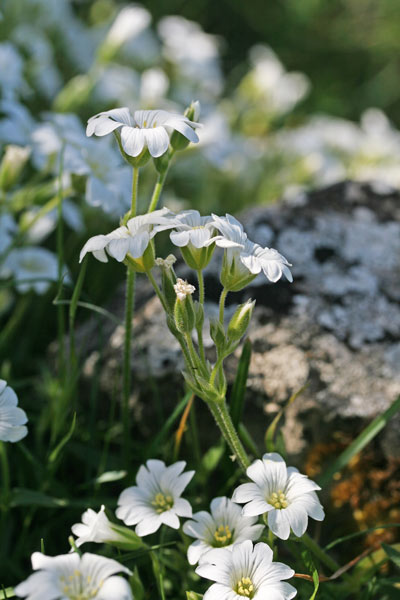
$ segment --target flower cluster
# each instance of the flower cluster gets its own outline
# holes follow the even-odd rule
[[[240,222],[228,213],[224,218],[216,215],[202,216],[195,210],[186,210],[176,214],[166,208],[129,219],[126,224],[105,235],[96,235],[87,241],[80,254],[80,262],[89,251],[101,262],[107,262],[107,253],[121,263],[129,255],[136,259],[142,257],[152,239],[159,233],[166,230],[171,230],[170,237],[172,243],[180,249],[185,260],[189,266],[198,270],[207,265],[210,259],[215,245],[225,250],[224,262],[221,274],[221,282],[229,291],[238,291],[253,280],[261,271],[269,281],[276,282],[284,275],[290,282],[293,280],[287,260],[276,249],[263,247],[249,240]]]

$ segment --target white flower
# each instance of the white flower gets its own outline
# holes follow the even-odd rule
[[[129,570],[114,560],[89,553],[84,553],[81,558],[77,553],[49,557],[39,552],[35,552],[31,557],[33,569],[38,572],[31,575],[24,581],[15,587],[16,596],[27,598],[27,600],[61,600],[132,600],[132,594],[129,584],[123,577],[114,575],[119,572],[131,574]]]
[[[240,222],[228,213],[225,218],[213,214],[214,225],[219,230],[222,235],[216,236],[208,241],[208,244],[215,242],[217,246],[227,249],[227,258],[229,266],[235,259],[239,258],[239,262],[243,265],[245,269],[241,268],[236,259],[237,266],[243,270],[243,275],[250,273],[257,276],[262,270],[264,274],[271,282],[277,282],[284,274],[291,283],[293,278],[289,268],[290,264],[278,251],[272,248],[265,248],[248,240],[247,235],[244,231]]]
[[[186,300],[184,299],[189,295],[193,294],[196,288],[192,285],[185,281],[180,278],[177,278],[177,280],[173,287],[174,287],[175,292],[177,297],[180,301]]]
[[[92,252],[96,259],[102,262],[108,262],[107,253],[119,262],[123,261],[128,253],[134,258],[140,258],[145,251],[151,239],[156,234],[152,230],[153,225],[165,223],[171,218],[171,213],[166,207],[148,214],[142,215],[129,219],[126,225],[120,227],[105,235],[98,235],[89,239],[81,250],[79,262],[81,262],[88,252]]]
[[[282,539],[288,539],[291,529],[298,538],[306,532],[309,516],[318,521],[323,521],[325,514],[314,490],[320,490],[319,486],[305,475],[299,473],[295,467],[287,467],[282,457],[276,453],[265,453],[262,460],[257,460],[246,470],[247,476],[255,483],[246,483],[241,485],[235,490],[232,498],[234,502],[247,503],[243,508],[243,514],[247,516],[254,516],[268,513],[268,526],[275,535]]]
[[[0,440],[3,441],[15,442],[19,441],[27,435],[27,428],[25,425],[28,420],[25,412],[17,406],[18,402],[18,399],[13,389],[8,386],[5,380],[0,379]]]
[[[210,505],[211,514],[205,511],[196,512],[193,516],[193,520],[186,521],[183,528],[185,534],[198,539],[188,547],[188,560],[191,565],[195,565],[204,554],[214,548],[218,548],[225,547],[231,550],[234,544],[248,540],[256,541],[259,538],[264,527],[263,525],[257,524],[257,517],[243,517],[241,508],[226,497],[219,497],[213,499]]]
[[[124,107],[100,113],[92,117],[88,121],[86,132],[88,136],[95,135],[104,136],[120,128],[121,144],[123,149],[129,156],[138,157],[146,146],[153,157],[159,157],[167,151],[169,144],[168,130],[170,129],[178,131],[189,140],[195,143],[199,141],[198,137],[193,128],[200,125],[191,121],[185,116],[161,110],[138,110],[131,115],[128,108]]]
[[[291,600],[297,593],[295,588],[282,580],[290,578],[294,575],[294,571],[285,564],[277,562],[272,562],[273,553],[270,547],[264,543],[259,543],[254,546],[249,539],[239,544],[235,544],[231,551],[223,548],[209,551],[204,557],[195,572],[202,577],[209,579],[215,582],[204,594],[203,600],[243,600],[244,598],[256,600]]]
[[[19,292],[24,293],[32,289],[38,294],[42,294],[47,291],[52,281],[58,281],[58,265],[57,256],[45,248],[37,247],[25,247],[12,250],[5,261],[5,267],[9,269],[14,275],[16,286]]]
[[[182,472],[187,462],[179,461],[167,467],[163,461],[157,460],[147,460],[146,466],[142,465],[139,470],[136,479],[137,486],[129,487],[122,492],[118,500],[118,507],[116,511],[116,516],[129,526],[136,525],[135,531],[138,536],[145,536],[155,532],[163,524],[175,529],[179,528],[179,517],[192,517],[192,510],[188,501],[180,497],[183,491],[194,475],[194,471]]]
[[[107,35],[105,42],[117,46],[121,45],[132,38],[136,37],[150,25],[151,19],[150,13],[143,7],[137,5],[135,6],[127,6],[122,9],[113,23]]]
[[[105,513],[105,506],[103,505],[98,513],[89,508],[81,516],[82,523],[74,524],[71,529],[73,534],[77,536],[76,545],[78,547],[87,542],[93,542],[100,543],[116,541],[126,541],[123,537],[113,530],[112,525]]]
[[[198,210],[186,210],[177,214],[175,218],[171,220],[169,224],[155,227],[155,231],[161,231],[167,229],[177,229],[170,233],[170,239],[177,247],[183,247],[191,244],[197,249],[205,247],[210,239],[215,228],[213,216],[201,216]]]

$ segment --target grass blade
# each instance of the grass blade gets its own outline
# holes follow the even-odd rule
[[[296,391],[291,396],[284,407],[280,410],[271,423],[268,427],[264,439],[266,448],[268,452],[272,452],[276,451],[274,440],[277,427],[279,422],[285,411],[308,386],[308,383]]]
[[[332,479],[335,474],[343,469],[355,455],[362,451],[365,446],[381,431],[400,408],[400,395],[385,412],[374,419],[362,432],[344,451],[324,472],[317,480],[318,484],[323,488]]]

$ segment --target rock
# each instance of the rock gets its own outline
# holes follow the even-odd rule
[[[286,412],[282,431],[289,454],[298,459],[313,444],[330,438],[336,430],[358,434],[369,421],[388,407],[400,392],[400,198],[392,189],[345,182],[310,194],[300,203],[282,203],[269,207],[257,207],[247,212],[241,219],[251,240],[279,249],[293,265],[294,284],[281,281],[271,285],[260,275],[248,289],[228,296],[227,317],[232,313],[235,304],[253,296],[257,301],[249,336],[254,343],[248,381],[246,425],[259,441],[272,417],[295,391],[307,383],[307,387]],[[144,382],[150,377],[163,387],[163,397],[181,381],[182,361],[178,346],[166,326],[163,312],[141,277],[141,298],[134,325],[135,350],[132,364],[134,380]],[[121,326],[110,330],[109,341],[103,351],[102,382],[105,390],[120,367],[123,330]],[[218,276],[221,254],[217,250],[205,276],[209,313],[216,313],[220,288]],[[388,457],[398,454],[400,430],[393,422],[379,438],[383,453]],[[240,350],[226,363],[228,381],[232,382]],[[93,369],[93,346],[84,366],[88,376]],[[177,268],[181,277],[194,277],[181,263]],[[123,296],[118,303],[119,317],[123,314]],[[206,335],[206,347],[212,341]]]

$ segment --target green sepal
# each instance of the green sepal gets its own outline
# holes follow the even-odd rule
[[[198,271],[202,271],[209,263],[214,252],[215,244],[211,244],[210,246],[201,248],[197,248],[190,243],[186,246],[180,247],[181,254],[187,265],[192,269]]]

